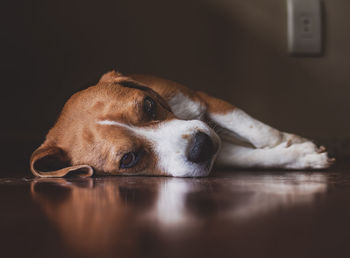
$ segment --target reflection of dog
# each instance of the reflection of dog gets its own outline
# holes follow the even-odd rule
[[[80,257],[164,257],[165,252],[160,255],[152,255],[143,252],[147,250],[153,252],[155,246],[162,247],[155,249],[169,251],[169,245],[173,247],[186,246],[195,239],[194,243],[203,243],[207,236],[228,236],[222,241],[229,241],[228,245],[232,246],[232,239],[243,234],[255,223],[268,214],[269,218],[284,219],[289,220],[290,215],[303,204],[310,204],[317,198],[327,191],[327,177],[321,173],[303,174],[298,172],[274,176],[264,174],[254,175],[241,173],[229,178],[225,177],[219,177],[214,180],[210,179],[192,180],[181,178],[158,178],[154,177],[146,179],[139,177],[72,178],[36,178],[31,183],[31,196],[41,207],[48,218],[60,234],[66,246],[74,252],[78,252]],[[257,228],[257,232],[265,234],[271,225],[265,221]],[[310,217],[306,216],[304,223],[309,223]],[[151,244],[151,248],[145,248],[145,242]],[[179,257],[167,253],[167,257]],[[275,240],[267,237],[267,242]],[[280,228],[282,235],[285,228]],[[284,216],[281,210],[285,210]],[[198,247],[201,251],[203,246]]]
[[[142,214],[143,208],[138,206],[140,212],[131,212],[126,205],[122,202],[121,193],[123,185],[113,181],[103,182],[100,186],[99,182],[94,182],[92,178],[85,178],[79,181],[69,182],[62,178],[49,179],[41,178],[32,182],[31,187],[32,198],[40,204],[50,220],[58,229],[64,242],[71,250],[81,253],[85,257],[111,257],[107,255],[113,247],[117,246],[119,252],[123,253],[127,251],[129,253],[124,257],[134,257],[135,255],[131,253],[134,250],[132,244],[135,237],[135,225],[131,225],[125,221],[132,220],[138,214]],[[147,189],[142,192],[146,198],[153,200]]]
[[[65,105],[59,118],[54,127],[49,132],[45,141],[33,154],[31,160],[31,169],[35,175],[43,177],[56,177],[63,176],[73,171],[86,176],[92,175],[94,170],[96,174],[155,175],[192,176],[208,176],[215,159],[217,164],[242,167],[303,169],[321,169],[329,167],[333,160],[328,158],[324,147],[319,148],[310,141],[295,135],[281,132],[256,120],[241,110],[221,100],[212,97],[202,92],[194,92],[174,82],[148,76],[133,76],[127,77],[115,72],[109,72],[102,77],[97,85],[74,94]]]

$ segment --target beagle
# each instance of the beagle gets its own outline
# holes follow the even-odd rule
[[[296,135],[279,131],[253,118],[240,109],[226,102],[198,91],[193,91],[177,83],[156,77],[141,75],[125,76],[115,71],[111,71],[102,76],[96,85],[76,93],[66,103],[56,123],[48,133],[45,141],[32,155],[30,162],[32,174],[41,177],[62,177],[71,173],[82,176],[101,175],[163,175],[181,177],[193,177],[208,176],[214,163],[218,165],[248,168],[313,169],[326,169],[335,161],[328,156],[324,146],[319,147],[309,140]]]

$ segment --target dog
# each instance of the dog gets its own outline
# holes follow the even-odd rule
[[[144,175],[186,177],[199,177],[208,176],[214,164],[224,166],[247,168],[310,169],[325,169],[331,166],[335,160],[329,157],[324,146],[319,147],[306,138],[277,130],[253,118],[242,110],[226,102],[199,91],[194,91],[173,81],[145,75],[133,75],[127,76],[115,71],[110,71],[102,76],[97,84],[74,94],[65,104],[58,119],[47,135],[43,144],[33,152],[30,161],[31,172],[37,177],[61,177],[71,174],[81,176],[104,175]]]

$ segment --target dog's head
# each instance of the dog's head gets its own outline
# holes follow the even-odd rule
[[[203,122],[198,120],[181,120],[174,115],[164,98],[147,86],[115,72],[110,72],[102,77],[98,84],[75,94],[67,101],[55,125],[49,132],[44,143],[33,153],[31,160],[31,170],[35,175],[43,177],[59,177],[64,176],[71,172],[87,176],[92,175],[94,170],[97,174],[120,175],[161,175],[184,176],[205,176],[209,174],[216,156],[220,142],[219,138],[211,128]]]

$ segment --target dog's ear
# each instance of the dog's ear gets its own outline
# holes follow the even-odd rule
[[[117,79],[119,78],[117,77],[123,77],[123,75],[122,74],[118,72],[113,70],[108,72],[103,75],[102,76],[99,81],[99,83],[102,83],[113,82]]]
[[[72,175],[82,177],[89,177],[93,175],[93,168],[88,165],[71,165],[70,161],[65,152],[60,148],[53,146],[49,146],[44,144],[32,153],[30,161],[30,165],[32,173],[36,176],[41,177],[63,177],[68,175]]]

